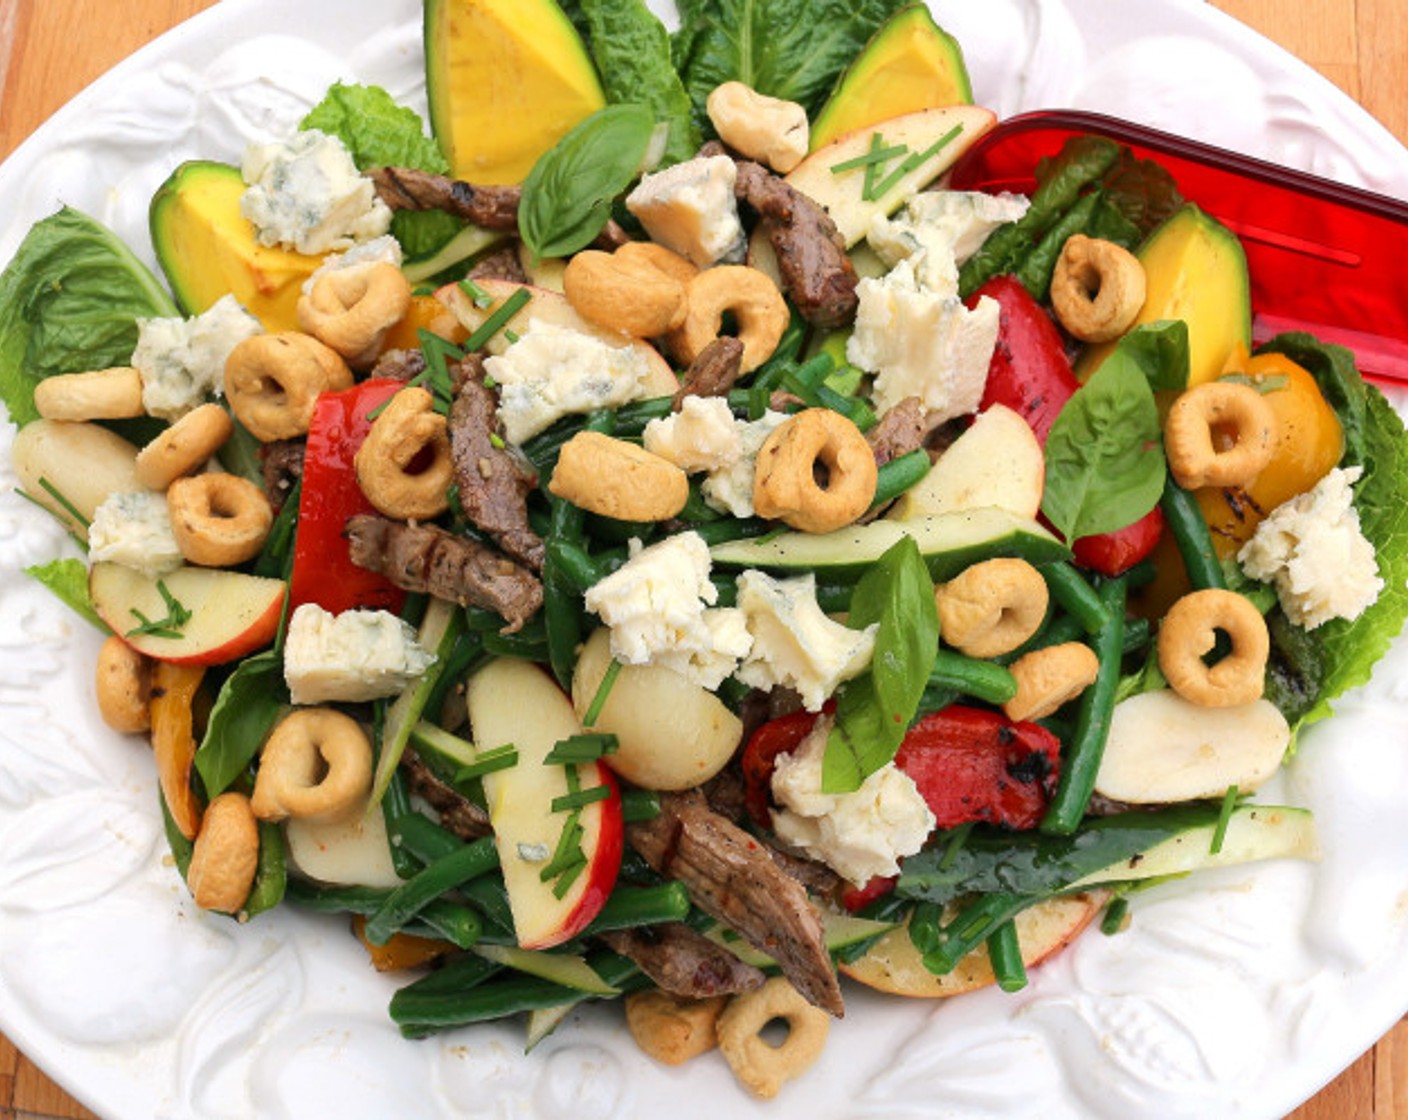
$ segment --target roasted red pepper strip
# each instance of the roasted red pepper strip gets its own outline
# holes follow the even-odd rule
[[[745,801],[749,814],[760,826],[771,828],[771,780],[777,755],[793,752],[812,729],[818,717],[816,713],[800,711],[771,720],[757,728],[749,738],[741,757],[741,767],[745,783]]]
[[[358,486],[353,459],[372,425],[368,415],[404,385],[400,381],[381,379],[364,382],[342,392],[324,393],[317,399],[307,439],[290,591],[291,609],[310,601],[335,614],[353,608],[379,608],[399,613],[404,593],[379,574],[352,564],[343,530],[347,519],[355,514],[376,512]]]
[[[1062,337],[1048,313],[1013,275],[1003,275],[990,280],[967,300],[970,308],[985,294],[999,303],[999,333],[979,409],[1000,403],[1019,413],[1027,421],[1043,447],[1057,414],[1079,387],[1066,353]],[[1077,539],[1072,546],[1078,564],[1107,576],[1119,575],[1149,555],[1163,533],[1163,514],[1157,506],[1138,521],[1115,532]]]
[[[894,760],[897,767],[912,778],[934,815],[938,829],[950,829],[969,822],[982,822],[1024,831],[1039,825],[1057,785],[1060,760],[1060,741],[1055,735],[1033,722],[1012,722],[997,712],[955,705],[923,717],[907,733]]]

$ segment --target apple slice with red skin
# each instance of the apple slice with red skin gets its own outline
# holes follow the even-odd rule
[[[216,665],[239,659],[271,643],[277,631],[287,588],[283,581],[233,571],[186,566],[156,579],[117,563],[98,562],[90,569],[89,594],[95,611],[103,621],[131,647],[155,659],[183,665]],[[131,632],[142,626],[142,617],[155,622],[168,618],[170,610],[161,587],[190,614],[175,636]]]
[[[600,761],[574,765],[580,790],[606,786],[609,796],[583,806],[577,819],[582,831],[579,844],[585,865],[559,897],[562,879],[542,879],[572,813],[551,809],[553,800],[570,793],[568,767],[544,761],[557,743],[583,731],[570,700],[543,669],[526,661],[502,659],[491,662],[469,678],[466,700],[471,728],[478,751],[487,751],[510,743],[518,750],[515,765],[485,774],[483,785],[518,942],[525,949],[545,949],[573,938],[596,916],[614,887],[622,855],[623,835],[620,794],[613,774]]]

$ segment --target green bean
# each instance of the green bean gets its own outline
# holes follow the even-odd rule
[[[287,884],[286,897],[289,901],[301,907],[319,912],[343,912],[366,915],[373,912],[385,902],[390,889],[361,886],[338,886],[315,884],[294,876]]]
[[[394,890],[361,886],[320,886],[296,878],[289,880],[286,896],[291,902],[306,909],[327,913],[350,913],[365,916],[372,915],[385,905]],[[461,948],[468,948],[478,941],[482,922],[480,917],[474,910],[437,897],[421,909],[418,922],[407,922],[400,931],[447,940]]]
[[[242,908],[243,914],[251,918],[276,906],[282,901],[286,891],[287,875],[285,842],[281,828],[275,823],[260,821],[258,827],[259,845],[256,875],[252,888]]]
[[[436,719],[442,711],[447,697],[452,689],[461,684],[474,664],[485,655],[482,638],[479,633],[468,631],[459,636],[426,700],[423,710]]]
[[[1028,896],[1004,892],[981,894],[958,912],[952,920],[939,929],[936,947],[923,953],[925,967],[936,974],[947,974],[969,953],[985,942],[996,929],[1009,922],[1036,900]]]
[[[1108,734],[1121,667],[1124,636],[1126,587],[1123,577],[1116,577],[1101,585],[1100,596],[1109,611],[1109,619],[1096,635],[1094,646],[1100,664],[1096,680],[1080,697],[1075,731],[1064,756],[1057,791],[1040,826],[1044,833],[1064,835],[1074,832],[1079,825],[1091,796]]]
[[[493,657],[508,658],[538,662],[547,660],[551,647],[550,640],[540,640],[530,636],[525,638],[519,634],[502,634],[494,632],[489,632],[482,635],[482,647],[485,653]],[[553,616],[546,610],[549,600],[554,597],[547,593],[547,586],[545,585],[544,609],[550,624]],[[551,625],[548,632],[552,633]]]
[[[702,494],[700,480],[696,479],[690,482],[688,498],[685,505],[676,516],[678,520],[693,524],[715,522],[726,515],[709,505]]]
[[[481,936],[481,940],[486,943],[516,944],[515,927],[506,887],[501,874],[489,873],[461,885],[458,892],[482,914],[488,925]]]
[[[404,777],[398,768],[389,782],[381,803],[381,808],[389,839],[393,833],[393,826],[398,819],[415,814],[411,806],[409,794]],[[391,841],[388,845],[394,869],[399,877],[407,879],[417,872],[422,864],[399,843]]]
[[[401,992],[411,993],[415,996],[446,993],[461,993],[469,990],[505,971],[505,966],[476,954],[470,953],[447,962],[398,991],[392,1002],[394,1006]]]
[[[927,453],[921,448],[887,462],[878,469],[876,491],[871,505],[872,509],[890,502],[924,478],[929,472],[931,464]]]
[[[761,535],[776,527],[770,522],[755,518],[728,518],[713,522],[698,524],[692,528],[704,541],[707,545],[719,544],[734,540]]]
[[[559,568],[558,557],[563,546],[575,546],[585,550],[585,541],[582,532],[585,516],[583,510],[554,495],[550,500],[552,515],[550,540],[561,546],[558,553],[549,552],[545,557],[542,575],[544,592],[543,617],[546,629],[546,653],[555,677],[564,688],[569,687],[575,663],[576,649],[582,639],[582,628],[580,596],[573,588],[571,580]]]
[[[1017,694],[1017,681],[1010,670],[993,662],[970,657],[942,648],[937,653],[930,670],[927,688],[952,690],[979,698],[989,703],[1001,705],[1011,699]]]
[[[1136,617],[1131,617],[1126,620],[1123,647],[1123,653],[1127,655],[1140,651],[1148,645],[1152,637],[1152,626],[1148,618]]]
[[[1107,621],[1108,611],[1097,592],[1072,564],[1062,562],[1046,564],[1040,569],[1052,597],[1067,613],[1076,618],[1086,633],[1096,633]]]
[[[1193,590],[1226,588],[1224,573],[1212,541],[1211,534],[1194,494],[1178,485],[1170,475],[1166,482],[1162,500],[1162,506],[1168,528],[1177,543]]]
[[[987,937],[986,944],[991,965],[999,987],[1009,993],[1019,991],[1027,985],[1027,977],[1015,922],[1009,920],[1000,926]]]
[[[657,817],[661,810],[659,795],[656,791],[641,789],[627,789],[621,791],[622,816],[626,822],[651,820]]]
[[[602,575],[598,565],[586,548],[574,542],[551,537],[546,544],[546,555],[551,557],[555,573],[566,586],[578,594],[583,593],[600,579]]]
[[[392,892],[380,908],[368,918],[365,931],[366,938],[374,944],[383,944],[412,917],[417,915],[429,902],[466,881],[486,873],[497,865],[498,857],[492,838],[485,838],[468,845],[431,863]]]
[[[422,863],[432,863],[467,847],[467,842],[418,812],[410,811],[388,822],[388,837],[393,848],[402,848]]]
[[[1082,197],[1072,205],[1022,258],[1014,271],[1017,278],[1038,302],[1045,302],[1057,260],[1067,240],[1073,235],[1084,231],[1094,215],[1101,199],[1101,193],[1096,191]]]
[[[678,881],[670,881],[656,886],[638,887],[616,886],[600,911],[583,932],[584,937],[607,931],[682,920],[690,911],[690,899],[684,884]]]

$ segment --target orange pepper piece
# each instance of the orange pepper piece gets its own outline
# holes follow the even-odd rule
[[[190,784],[190,774],[197,746],[194,736],[194,707],[197,690],[205,673],[204,667],[180,665],[157,661],[155,668],[150,709],[152,744],[162,793],[175,824],[185,838],[194,839],[200,828],[202,808]]]
[[[370,942],[365,935],[366,918],[362,915],[354,915],[352,929],[367,951],[375,969],[380,972],[399,971],[427,964],[456,947],[447,941],[417,936],[400,932],[394,933],[385,944],[380,945]]]

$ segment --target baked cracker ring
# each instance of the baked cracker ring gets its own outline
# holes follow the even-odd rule
[[[206,567],[228,567],[242,563],[259,555],[272,525],[273,513],[267,497],[253,482],[232,474],[213,472],[175,480],[167,491],[167,500],[174,536],[182,554],[190,563]]]
[[[160,433],[138,453],[135,463],[136,478],[145,487],[152,490],[166,490],[177,478],[199,471],[233,434],[234,424],[229,414],[218,404],[206,403],[185,414]]]
[[[370,792],[372,775],[371,743],[359,724],[348,715],[331,708],[300,708],[283,718],[263,746],[251,804],[256,818],[275,821],[290,817],[315,821],[337,820],[357,810]]]
[[[701,271],[690,281],[687,291],[688,308],[683,324],[668,335],[667,342],[677,361],[686,365],[692,363],[709,344],[719,337],[726,312],[732,315],[737,325],[737,336],[744,346],[741,371],[746,374],[761,365],[775,350],[790,320],[790,314],[783,296],[772,279],[758,269],[739,265],[721,265]]]
[[[764,1098],[773,1098],[786,1081],[794,1079],[807,1070],[821,1054],[829,1032],[830,1018],[827,1012],[811,1004],[782,976],[770,978],[761,988],[734,996],[719,1017],[716,1026],[720,1049],[739,1081],[755,1095]],[[776,1047],[762,1037],[762,1031],[771,1021],[783,1019],[788,1027],[787,1038]]]
[[[1262,696],[1269,649],[1269,636],[1264,617],[1245,596],[1222,589],[1202,589],[1183,596],[1173,604],[1158,627],[1157,652],[1159,667],[1172,689],[1189,702],[1208,707],[1233,707],[1253,702]],[[1230,652],[1210,666],[1203,659],[1213,650],[1220,630],[1231,642]]]
[[[318,394],[352,387],[353,375],[341,356],[317,339],[293,330],[253,336],[238,344],[227,359],[224,374],[224,393],[235,416],[259,441],[267,443],[307,434]]]
[[[1251,386],[1228,381],[1215,381],[1198,385],[1180,394],[1170,408],[1165,426],[1165,447],[1171,473],[1182,488],[1249,486],[1270,462],[1276,450],[1278,426],[1274,410],[1261,394]]]
[[[878,473],[872,448],[853,422],[828,408],[811,408],[796,414],[770,432],[757,456],[753,492],[753,506],[758,516],[781,520],[793,528],[812,533],[826,533],[852,523],[868,510],[874,499]],[[825,474],[825,482],[818,482],[818,465]]]
[[[972,565],[936,588],[935,596],[940,622],[940,635],[945,642],[969,656],[981,658],[996,657],[1016,649],[1035,633],[1044,619],[1049,600],[1049,590],[1040,573],[1027,561],[1016,558],[995,558]]]
[[[319,276],[308,293],[299,298],[297,309],[299,326],[338,353],[355,369],[369,368],[380,354],[388,331],[404,318],[411,305],[412,289],[401,269],[386,261],[371,261],[362,264],[328,270]]]
[[[1120,337],[1131,326],[1143,306],[1146,296],[1146,277],[1142,263],[1129,251],[1112,242],[1076,234],[1065,241],[1054,271],[1050,291],[1053,308],[1062,324],[1071,335],[1086,342],[1105,342]]]
[[[447,418],[434,410],[431,392],[415,385],[399,390],[385,405],[353,459],[358,482],[369,502],[385,516],[403,520],[429,520],[448,509],[448,490],[454,480]]]

